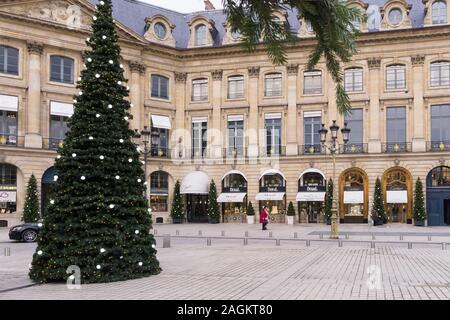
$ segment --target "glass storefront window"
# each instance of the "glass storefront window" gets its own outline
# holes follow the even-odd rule
[[[450,168],[448,167],[441,166],[441,167],[434,168],[431,172],[431,186],[434,187],[450,187]]]
[[[7,164],[0,164],[0,194],[2,194],[0,201],[0,214],[8,214],[16,212],[17,208],[16,201],[5,201],[1,199],[10,199],[16,197],[17,187],[17,169],[15,166]]]
[[[285,185],[283,177],[281,175],[277,174],[270,175],[268,174],[269,175],[264,175],[262,179],[261,180],[261,186],[264,187],[268,188],[277,187],[284,187]]]
[[[0,145],[17,145],[17,112],[0,110]]]
[[[69,118],[67,117],[55,115],[51,115],[50,132],[50,146],[52,149],[56,149],[61,144],[65,137],[68,130],[68,126],[67,123]]]
[[[150,205],[153,212],[168,212],[168,188],[169,190],[168,173],[161,171],[156,171],[151,174],[150,179]]]
[[[168,196],[158,195],[151,195],[150,197],[150,201],[152,212],[167,212],[168,210]]]

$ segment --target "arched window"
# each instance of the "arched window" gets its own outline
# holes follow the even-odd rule
[[[19,50],[15,48],[7,46],[0,46],[0,73],[3,73],[13,75],[18,75],[19,65]]]
[[[63,83],[68,84],[74,84],[74,60],[68,57],[58,56],[55,55],[50,57],[50,81]]]
[[[207,27],[203,24],[199,25],[195,28],[195,46],[205,46],[207,41],[207,37],[206,39],[207,33]]]
[[[352,168],[347,170],[340,176],[339,187],[340,217],[344,222],[355,223],[355,222],[360,223],[367,221],[368,213],[368,180],[365,172],[357,168]]]
[[[449,86],[450,84],[450,62],[446,61],[438,61],[430,64],[430,86],[432,87],[445,86]]]
[[[361,68],[349,68],[345,70],[345,91],[348,92],[355,92],[362,91],[363,89],[363,69]]]
[[[443,24],[447,23],[447,6],[445,1],[437,0],[439,1],[435,1],[432,5],[432,24]]]
[[[150,179],[150,203],[152,212],[168,212],[168,203],[169,181],[169,177],[167,172],[161,171],[156,171],[151,174]]]
[[[397,222],[408,223],[412,218],[411,210],[412,208],[412,179],[410,173],[406,170],[395,166],[394,168],[387,170],[383,176],[383,186],[385,203],[385,207],[387,218],[389,222]]]
[[[261,187],[264,188],[284,188],[285,186],[285,179],[279,174],[267,174],[262,177],[261,182]]]
[[[271,73],[265,75],[265,96],[268,97],[281,96],[282,94],[282,74],[280,73]]]
[[[154,31],[156,36],[161,40],[162,40],[166,37],[167,33],[167,29],[163,23],[159,22],[157,22],[154,26]]]
[[[7,164],[0,164],[0,214],[5,214],[14,213],[17,209],[16,203],[17,185],[17,169],[15,166]]]
[[[405,89],[406,87],[406,70],[405,65],[398,64],[396,65],[391,65],[386,67],[386,90]]]
[[[433,169],[429,174],[427,181],[427,186],[432,187],[444,187],[449,188],[450,186],[450,167],[442,166]]]
[[[161,75],[153,74],[152,73],[151,80],[151,96],[155,98],[166,99],[170,98],[169,97],[169,78],[166,77]]]
[[[236,190],[242,191],[246,191],[247,189],[247,182],[243,175],[237,173],[233,173],[226,176],[223,180],[223,192],[228,192]]]
[[[390,23],[394,26],[396,26],[400,24],[402,22],[403,18],[403,11],[399,8],[396,7],[396,8],[391,9],[388,14],[388,19]]]

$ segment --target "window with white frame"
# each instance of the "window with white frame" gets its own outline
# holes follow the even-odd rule
[[[240,156],[244,155],[244,115],[229,115],[228,118],[228,123],[227,127],[228,135],[228,145],[227,156],[232,156],[236,155]]]
[[[198,25],[195,29],[195,46],[205,46],[207,42],[207,29],[206,25],[202,24],[200,25]]]
[[[432,87],[445,86],[449,86],[450,84],[450,62],[446,61],[438,61],[440,62],[435,62],[430,65],[430,86]]]
[[[363,89],[363,69],[361,68],[350,68],[345,70],[345,91],[348,92],[353,92],[362,91]]]
[[[208,99],[208,79],[197,79],[192,81],[192,101],[207,101]]]
[[[443,24],[447,23],[447,5],[445,1],[437,0],[439,1],[435,1],[432,5],[432,24]]]
[[[232,76],[228,77],[228,99],[236,99],[243,98],[244,96],[244,77],[242,76]]]
[[[50,81],[63,83],[68,84],[74,84],[74,61],[73,59],[61,56],[50,56]]]
[[[405,89],[406,87],[406,70],[405,65],[391,65],[386,68],[386,90]]]
[[[271,73],[265,75],[265,96],[267,97],[282,96],[282,74],[280,73]]]
[[[193,117],[192,120],[192,157],[197,158],[201,158],[206,157],[207,143],[207,125],[208,127],[207,117]]]
[[[166,77],[159,75],[152,75],[151,78],[151,96],[155,98],[166,99],[168,99],[169,85],[169,79]]]
[[[319,69],[314,71],[310,71],[304,72],[304,94],[321,94],[322,92],[322,73]]]
[[[0,73],[2,73],[12,75],[18,75],[19,67],[19,50],[15,48],[7,46],[0,46]]]
[[[275,113],[271,114],[265,114],[265,120],[264,127],[265,125],[266,145],[266,151],[265,149],[267,155],[277,155],[281,154],[281,113]]]

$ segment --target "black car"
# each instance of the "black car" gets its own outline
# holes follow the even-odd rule
[[[9,232],[9,238],[12,240],[16,240],[25,242],[29,243],[37,241],[37,237],[41,227],[42,227],[42,223],[23,223],[25,224],[18,225],[11,228]]]

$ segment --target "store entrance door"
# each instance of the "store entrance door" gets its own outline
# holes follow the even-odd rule
[[[207,207],[208,209],[208,195],[188,194],[186,195],[187,205],[187,221],[191,223],[208,223]]]

